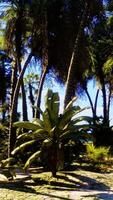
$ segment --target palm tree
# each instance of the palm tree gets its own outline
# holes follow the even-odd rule
[[[12,156],[17,154],[20,151],[22,151],[31,145],[35,144],[36,142],[36,152],[32,153],[31,155],[26,162],[24,168],[27,169],[31,164],[31,163],[39,157],[43,160],[42,158],[45,154],[45,158],[47,155],[47,160],[45,160],[44,165],[46,167],[48,166],[51,171],[53,176],[57,176],[56,175],[57,170],[63,168],[64,161],[63,156],[64,145],[70,140],[77,141],[84,138],[84,133],[87,138],[89,134],[86,134],[86,129],[85,132],[80,131],[85,129],[87,125],[77,125],[77,123],[83,120],[83,121],[87,121],[87,117],[79,118],[80,117],[72,119],[77,116],[75,115],[83,111],[85,109],[82,109],[78,106],[74,106],[72,105],[76,98],[75,98],[69,103],[65,109],[62,114],[59,114],[59,98],[58,93],[54,93],[50,90],[49,89],[46,97],[45,108],[46,106],[44,113],[40,110],[42,117],[42,119],[34,119],[33,122],[18,122],[14,124],[14,126],[31,130],[31,133],[29,134],[24,133],[18,136],[19,142],[23,141],[23,139],[27,138],[27,141],[24,140],[24,143],[16,147],[12,153]],[[40,147],[39,143],[40,141],[41,145]]]
[[[73,49],[72,55],[70,61],[68,72],[66,83],[66,90],[65,101],[64,106],[68,105],[67,104],[75,94],[75,89],[73,88],[75,75],[75,69],[76,71],[75,65],[77,65],[77,62],[78,58],[81,59],[79,56],[80,55],[80,51],[82,51],[82,49],[80,47],[82,43],[81,42],[83,38],[85,35],[85,28],[88,27],[88,23],[91,24],[91,20],[92,20],[94,16],[97,16],[97,10],[100,11],[99,12],[103,10],[103,6],[101,1],[97,2],[97,1],[88,2],[90,1],[84,1],[83,11],[82,14],[81,18],[77,35],[75,38],[75,43]],[[98,3],[98,7],[97,7],[96,7],[96,3]],[[94,7],[94,10],[92,10],[92,7]],[[82,73],[82,72],[83,71],[79,72]],[[76,77],[78,76],[77,74]],[[96,9],[98,8],[100,9]],[[82,77],[82,74],[81,75]]]
[[[9,157],[11,151],[14,147],[14,146],[16,139],[16,131],[17,130],[13,129],[12,124],[13,122],[18,120],[17,118],[17,114],[18,98],[20,86],[22,87],[23,99],[23,116],[25,120],[28,120],[27,113],[26,95],[25,92],[23,81],[23,77],[26,67],[27,67],[26,64],[30,64],[29,63],[32,57],[32,53],[28,56],[27,63],[26,61],[22,70],[21,67],[21,60],[23,55],[22,51],[24,50],[24,46],[26,30],[25,25],[25,15],[24,17],[25,12],[24,7],[25,9],[25,5],[23,1],[15,2],[11,1],[12,4],[10,9],[6,12],[9,12],[9,16],[13,12],[12,18],[10,17],[7,24],[6,29],[6,34],[7,48],[10,55],[12,56],[15,63],[13,66],[12,70],[12,74],[11,95],[11,104],[10,117],[9,136]],[[19,78],[17,78],[18,72],[19,70]],[[16,9],[15,11],[15,7],[16,5]],[[24,36],[24,40],[23,42],[23,38]],[[12,28],[13,25],[13,30]]]
[[[0,104],[2,115],[2,120],[0,120],[4,123],[6,120],[6,113],[8,110],[8,93],[10,86],[11,70],[11,59],[9,58],[8,57],[5,51],[1,51],[0,54],[0,78],[1,76],[0,83]]]

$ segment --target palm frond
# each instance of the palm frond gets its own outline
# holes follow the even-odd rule
[[[39,151],[35,152],[33,155],[32,153],[32,157],[31,155],[25,164],[24,168],[26,171],[27,167],[28,169],[29,167],[33,161],[34,161],[38,158],[40,157],[41,151]]]

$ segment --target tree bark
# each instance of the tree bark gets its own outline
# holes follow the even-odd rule
[[[13,122],[18,121],[16,120],[15,119],[15,109],[17,108],[17,104],[19,92],[20,87],[22,83],[23,78],[26,68],[31,60],[32,56],[32,53],[30,53],[24,65],[18,78],[14,92],[13,98],[12,101],[11,109],[10,113],[10,117],[9,132],[9,139],[8,152],[8,156],[9,158],[14,147],[16,140],[16,133],[13,128]]]
[[[93,103],[89,93],[86,87],[85,89],[84,89],[88,98],[91,108],[93,116],[94,119],[95,113]]]
[[[21,85],[22,99],[22,111],[23,121],[28,121],[28,119],[27,106],[26,95],[25,91],[24,82],[22,78]],[[19,73],[21,73],[21,65],[19,57],[18,59],[18,63]]]
[[[43,72],[42,70],[42,73],[40,79],[38,91],[37,100],[36,107],[40,108],[41,100],[41,96],[44,83],[47,72],[47,68],[45,68]],[[40,114],[38,110],[39,109],[36,109],[35,114],[35,118],[40,118]]]
[[[108,109],[107,107],[108,115],[108,126],[109,124],[109,119],[110,111],[111,99],[111,93],[112,93],[111,89],[111,85],[110,83],[109,89],[108,102],[108,107],[107,105]]]
[[[32,90],[32,86],[30,82],[29,84],[29,97],[32,107],[32,115],[34,119],[35,115],[35,111],[34,106],[35,102]]]
[[[75,66],[74,64],[76,61],[78,54],[79,46],[82,34],[82,33],[84,30],[85,25],[87,17],[88,8],[88,4],[86,3],[85,2],[85,7],[82,15],[80,24],[77,36],[75,42],[74,47],[71,58],[69,66],[67,78],[66,85],[66,91],[64,103],[64,109],[66,106],[73,97],[71,93],[71,89],[73,85],[74,73],[75,69],[74,71]]]
[[[99,90],[98,88],[96,95],[94,107],[95,116],[97,116],[97,103],[99,94]]]
[[[45,10],[44,15],[42,22],[42,33],[43,41],[42,56],[42,73],[40,79],[38,91],[37,98],[36,107],[39,107],[40,109],[41,100],[41,96],[44,83],[45,78],[48,71],[48,24],[47,17],[47,13]],[[38,118],[40,118],[40,114],[37,108],[35,112],[35,117]]]

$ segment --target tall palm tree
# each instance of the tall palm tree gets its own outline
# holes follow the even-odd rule
[[[0,120],[4,123],[6,119],[6,113],[8,110],[8,93],[10,86],[11,70],[11,59],[9,59],[5,51],[1,51],[0,54],[0,78],[1,76],[0,83],[0,104],[2,115],[2,120]]]
[[[78,58],[81,59],[79,56],[80,55],[80,51],[82,51],[81,47],[80,49],[81,43],[81,42],[85,34],[85,28],[88,27],[88,24],[91,25],[92,20],[94,16],[97,16],[97,10],[102,12],[103,8],[103,5],[101,1],[94,1],[90,2],[88,1],[84,1],[83,11],[82,14],[79,27],[78,32],[75,38],[75,43],[73,49],[72,55],[70,61],[68,73],[66,83],[66,90],[65,101],[64,105],[66,108],[66,106],[71,99],[75,94],[75,89],[73,87],[74,80],[75,78],[75,72]],[[98,6],[97,8],[96,4],[97,2]],[[94,8],[94,9],[91,8],[95,7]],[[98,8],[100,9],[97,9]]]
[[[23,55],[24,45],[23,36],[25,41],[26,28],[25,27],[25,6],[24,2],[20,0],[19,2],[13,1],[8,1],[12,3],[11,6],[11,8],[6,12],[9,12],[10,17],[7,23],[6,28],[6,34],[7,48],[10,55],[12,56],[15,63],[12,70],[12,75],[11,94],[11,104],[10,117],[9,136],[9,157],[11,152],[14,146],[16,139],[16,131],[12,126],[13,122],[18,120],[17,118],[17,114],[18,98],[20,86],[22,87],[22,91],[23,95],[22,94],[23,100],[23,118],[26,120],[28,120],[27,113],[27,108],[26,97],[23,80],[23,76],[26,68],[26,63],[28,64],[30,63],[26,62],[22,70],[21,67],[21,60]],[[32,56],[31,57],[31,53],[28,57],[27,61],[31,62],[30,61]],[[19,78],[17,78],[18,74],[18,70],[19,72]],[[11,16],[12,14],[12,18]],[[21,81],[20,79],[21,77]]]

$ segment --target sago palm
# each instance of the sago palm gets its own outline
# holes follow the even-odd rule
[[[83,110],[78,106],[72,106],[73,102],[77,99],[74,98],[66,107],[62,114],[59,114],[59,97],[58,93],[54,93],[50,90],[49,89],[46,98],[45,106],[45,110],[44,112],[39,109],[42,117],[41,119],[35,119],[31,122],[18,122],[14,123],[14,126],[17,127],[27,129],[31,131],[30,133],[24,133],[18,136],[17,145],[19,141],[19,146],[18,146],[12,151],[11,155],[14,156],[18,154],[19,152],[23,151],[28,147],[32,146],[31,147],[35,146],[36,143],[42,145],[37,145],[37,149],[35,153],[31,153],[31,155],[26,162],[24,167],[25,169],[29,167],[33,161],[39,158],[39,157],[43,160],[44,157],[46,157],[48,162],[45,164],[49,163],[49,169],[52,173],[54,177],[55,176],[57,170],[63,168],[64,160],[63,155],[64,145],[70,140],[75,140],[73,141],[79,140],[87,135],[85,131],[80,131],[86,128],[87,130],[87,125],[81,125],[77,124],[77,123],[88,119],[84,117],[80,118],[82,117],[75,118],[75,116]]]

